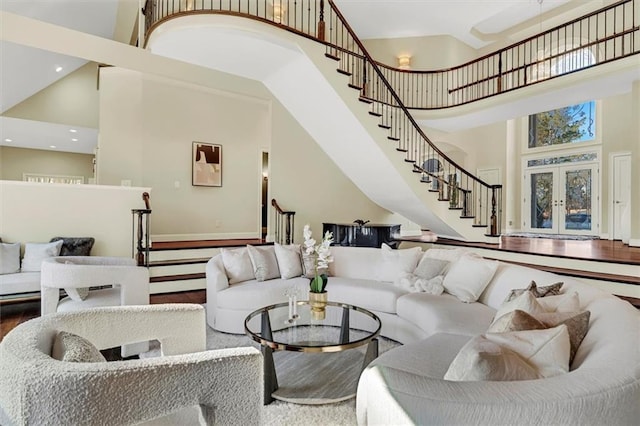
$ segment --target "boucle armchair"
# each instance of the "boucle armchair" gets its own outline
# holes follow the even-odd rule
[[[149,305],[149,274],[147,268],[137,266],[134,259],[121,257],[77,256],[50,257],[42,261],[41,268],[41,315],[46,315],[57,312],[65,312],[76,311],[94,307],[136,305]],[[122,346],[122,356],[126,358],[149,350],[148,342],[135,342],[137,343]],[[89,287],[106,287],[98,289],[83,294],[82,290]],[[65,289],[68,295],[60,300],[60,289]]]
[[[206,424],[259,424],[262,405],[262,356],[256,348],[239,348],[205,351],[206,341],[205,313],[201,305],[185,304],[95,308],[83,311],[53,314],[28,321],[14,328],[0,344],[0,425],[95,425],[102,424],[125,425],[136,424],[172,414],[187,407],[199,406]],[[161,343],[162,357],[111,362],[73,362],[59,361],[51,357],[53,342],[61,330],[84,337],[99,349],[114,347],[127,342],[156,339]]]

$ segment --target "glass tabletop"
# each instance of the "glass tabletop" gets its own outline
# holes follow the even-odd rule
[[[323,319],[318,319],[318,315],[314,315],[308,301],[299,301],[291,307],[289,303],[283,303],[267,306],[250,313],[245,320],[245,330],[248,336],[262,345],[277,350],[304,352],[338,352],[367,344],[379,335],[381,326],[380,319],[373,313],[363,308],[347,304],[335,302],[327,302]]]

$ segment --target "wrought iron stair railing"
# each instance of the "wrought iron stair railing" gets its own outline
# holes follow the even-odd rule
[[[138,266],[144,266],[149,267],[150,237],[150,233],[149,229],[150,225],[150,215],[152,211],[150,207],[149,196],[149,192],[142,192],[142,199],[145,205],[145,209],[132,209],[132,256],[136,261]]]

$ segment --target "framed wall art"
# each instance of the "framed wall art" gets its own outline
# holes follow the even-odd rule
[[[192,186],[199,186],[222,187],[222,145],[199,142],[193,142],[192,147]]]

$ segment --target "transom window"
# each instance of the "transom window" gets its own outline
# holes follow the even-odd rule
[[[529,129],[528,148],[535,148],[592,141],[595,139],[595,101],[590,101],[579,104],[531,115],[529,117]]]

